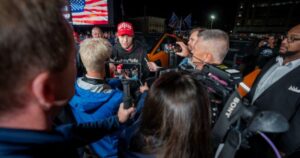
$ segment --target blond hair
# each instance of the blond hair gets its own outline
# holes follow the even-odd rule
[[[99,72],[104,70],[104,64],[107,59],[111,56],[112,51],[112,47],[108,40],[101,38],[91,38],[84,40],[80,45],[80,49],[79,51],[82,62],[85,67],[87,71],[97,71]]]

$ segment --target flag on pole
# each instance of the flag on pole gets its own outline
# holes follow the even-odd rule
[[[72,19],[73,25],[91,25],[100,24],[98,25],[104,24],[108,24],[108,5],[107,0],[70,0],[70,4],[72,13]]]
[[[69,9],[69,5],[67,5],[62,8],[62,13],[66,20],[70,23],[72,22],[71,18],[71,14]]]
[[[179,20],[175,13],[173,11],[171,18],[170,17],[168,26],[172,28],[175,28],[179,21]]]
[[[188,29],[192,28],[192,15],[190,14],[187,16],[186,16],[184,20],[183,20],[185,28]]]
[[[183,23],[183,20],[181,16],[180,19],[177,24],[175,28],[177,31],[181,32]]]

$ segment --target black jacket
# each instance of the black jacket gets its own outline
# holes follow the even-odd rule
[[[288,132],[281,134],[274,140],[277,146],[281,150],[288,154],[300,149],[300,107],[300,66],[299,66],[293,70],[285,75],[268,88],[255,100],[254,105],[258,107],[259,109],[264,110],[271,110],[280,113],[285,117],[286,117],[289,122],[290,127]],[[255,81],[251,90],[247,97],[251,101],[254,95],[258,83],[262,77],[276,61],[275,59],[266,64],[266,65],[262,70],[260,74]]]
[[[145,47],[139,42],[135,40],[133,42],[133,47],[131,51],[128,51],[122,48],[119,42],[117,42],[115,46],[113,48],[112,55],[112,59],[116,61],[118,61],[122,59],[136,59],[139,64],[141,64],[141,73],[142,71],[141,77],[144,79],[148,76],[150,72],[147,66],[147,64],[144,58],[147,58],[147,51]]]

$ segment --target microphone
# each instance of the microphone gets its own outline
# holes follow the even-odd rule
[[[247,129],[254,132],[258,131],[272,133],[280,133],[285,132],[289,129],[289,125],[288,121],[285,117],[278,113],[271,111],[261,111],[257,113],[256,113],[248,128]]]

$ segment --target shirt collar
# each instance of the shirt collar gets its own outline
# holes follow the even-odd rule
[[[283,66],[283,57],[279,56],[277,56],[276,58],[276,62],[280,65],[278,66]],[[288,64],[289,64],[289,63],[288,62]]]
[[[297,59],[289,62],[284,65],[283,64],[283,57],[279,56],[278,57],[277,55],[276,60],[280,67],[281,66],[295,67],[300,65],[300,59]]]

